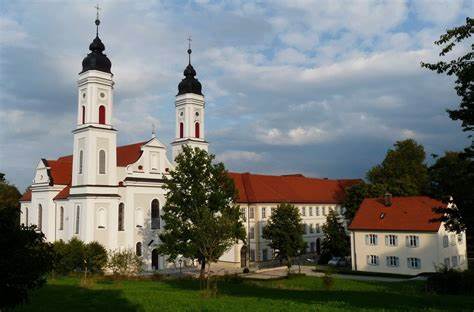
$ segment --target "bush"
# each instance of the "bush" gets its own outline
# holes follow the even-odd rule
[[[74,272],[83,272],[87,267],[87,271],[94,273],[101,273],[106,265],[107,263],[107,251],[102,245],[97,242],[92,242],[87,244],[76,238],[72,238],[68,243],[61,240],[53,243],[53,246],[56,253],[56,257],[54,263],[54,269],[56,273],[65,275]]]
[[[102,273],[104,268],[107,264],[108,259],[108,255],[106,249],[102,245],[97,242],[91,242],[85,246],[85,256],[87,268],[89,272],[96,273]]]
[[[243,274],[244,272],[245,274],[250,272],[249,268],[247,267],[246,266],[243,270]]]
[[[451,269],[443,268],[442,269],[428,277],[427,283],[427,287],[428,291],[434,292],[440,294],[474,294],[474,271],[459,271]]]
[[[115,274],[126,275],[130,275],[139,273],[142,269],[143,263],[142,259],[138,256],[130,249],[119,251],[120,250],[115,251],[109,251],[109,257],[108,268]]]

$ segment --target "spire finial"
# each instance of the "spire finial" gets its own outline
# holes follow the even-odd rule
[[[187,39],[188,41],[188,51],[187,49],[188,57],[188,61],[190,65],[191,63],[191,52],[192,54],[191,45],[191,40],[192,42],[191,36]]]
[[[152,123],[152,138],[155,138],[156,136],[156,128],[154,123]]]
[[[97,11],[96,14],[96,18],[95,22],[96,28],[96,35],[98,38],[98,31],[100,23],[99,14],[99,10],[101,9],[98,4],[95,7]]]

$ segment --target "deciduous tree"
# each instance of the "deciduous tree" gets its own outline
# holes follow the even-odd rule
[[[322,228],[324,234],[324,238],[322,242],[322,253],[332,257],[344,257],[349,255],[350,249],[348,236],[344,228],[343,223],[339,215],[334,211],[330,211]]]

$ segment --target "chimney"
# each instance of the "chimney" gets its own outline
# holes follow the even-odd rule
[[[384,195],[384,203],[386,207],[390,207],[392,204],[392,194],[388,192],[387,191]]]

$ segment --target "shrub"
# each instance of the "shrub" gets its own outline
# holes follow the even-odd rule
[[[243,269],[243,273],[249,273],[250,271],[248,267],[246,267]]]
[[[100,244],[97,242],[91,242],[85,246],[85,256],[87,268],[89,272],[96,273],[102,273],[104,268],[107,265],[108,257],[106,249]]]
[[[474,294],[474,271],[459,271],[451,269],[443,268],[437,272],[428,277],[427,284],[427,290],[440,294]]]
[[[94,273],[101,273],[106,265],[107,263],[107,251],[102,245],[97,242],[92,242],[87,244],[76,238],[72,238],[68,243],[61,240],[53,243],[53,247],[55,251],[56,255],[54,263],[54,269],[56,273],[64,275],[73,272],[83,272],[87,267],[87,271]]]
[[[142,269],[143,263],[142,259],[138,256],[130,249],[122,250],[122,251],[118,250],[109,252],[109,256],[108,267],[114,274],[126,275],[130,275],[139,273]]]

